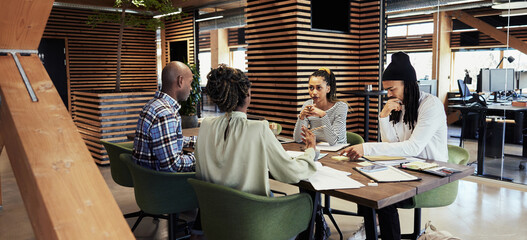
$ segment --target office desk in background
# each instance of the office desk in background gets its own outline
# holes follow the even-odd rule
[[[337,155],[337,152],[327,152],[328,155],[319,160],[323,165],[331,167],[335,169],[353,173],[350,177],[366,185],[358,189],[347,189],[316,191],[309,182],[303,181],[296,185],[301,188],[311,192],[315,202],[320,200],[320,194],[322,193],[348,201],[356,203],[364,207],[368,211],[363,212],[368,239],[378,239],[378,234],[375,228],[377,224],[375,216],[375,210],[379,209],[409,198],[424,192],[471,175],[474,171],[473,167],[464,166],[443,162],[436,162],[440,165],[450,167],[461,170],[463,172],[454,174],[448,177],[440,177],[424,173],[412,171],[407,172],[422,179],[418,181],[390,183],[381,183],[376,187],[366,186],[370,182],[369,178],[359,173],[354,167],[359,167],[359,161],[339,161],[331,159],[331,156]],[[296,143],[282,144],[286,150],[298,151],[305,145]],[[312,237],[313,226],[311,225],[308,231]]]
[[[449,108],[461,111],[462,117],[462,134],[464,130],[463,128],[467,127],[465,122],[469,113],[479,113],[478,122],[478,134],[477,157],[477,175],[481,176],[485,176],[484,162],[485,162],[486,139],[487,131],[487,124],[486,119],[488,115],[489,111],[512,111],[514,114],[515,122],[520,130],[515,132],[515,134],[522,134],[523,123],[524,121],[525,112],[527,112],[527,107],[517,107],[509,105],[491,104],[486,107],[475,106],[467,105],[448,105]],[[524,148],[527,143],[523,143]]]

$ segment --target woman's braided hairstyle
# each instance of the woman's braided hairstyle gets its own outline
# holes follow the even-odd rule
[[[251,85],[249,80],[245,74],[241,70],[229,67],[221,63],[218,68],[212,70],[207,76],[208,81],[206,88],[207,93],[211,99],[219,108],[222,112],[231,112],[238,106],[243,106],[246,97],[249,96],[249,92]]]

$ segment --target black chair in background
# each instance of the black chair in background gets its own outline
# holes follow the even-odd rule
[[[463,125],[461,130],[459,147],[463,147],[464,138],[466,137],[467,132],[476,132],[476,129],[470,129],[472,130],[467,129],[467,126],[466,121],[473,118],[473,117],[477,117],[478,113],[474,112],[469,112],[466,117],[466,119],[460,119],[463,121]],[[465,83],[464,80],[458,79],[458,81],[457,79],[460,96],[462,100],[463,104],[464,104],[469,100],[471,99],[472,95],[468,87]]]

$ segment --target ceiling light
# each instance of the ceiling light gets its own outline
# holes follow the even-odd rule
[[[224,17],[221,15],[217,15],[219,16],[214,16],[198,19],[196,19],[195,22],[199,22],[211,20],[216,19],[220,19]]]
[[[160,18],[173,15],[180,14],[182,12],[181,9],[182,8],[178,8],[175,12],[167,13],[168,14],[156,15],[152,17],[154,18]]]
[[[516,9],[527,8],[527,0],[493,0],[493,3],[492,8],[495,9],[500,9],[504,10],[511,9]]]

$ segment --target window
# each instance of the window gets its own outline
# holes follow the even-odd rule
[[[471,90],[475,90],[477,86],[477,76],[481,68],[496,68],[500,60],[500,50],[474,50],[470,51],[463,51],[453,52],[453,60],[451,78],[451,91],[458,90],[458,86],[457,81],[459,79],[463,80],[465,76],[465,69],[468,70],[469,75],[472,79],[472,83],[467,85]]]
[[[198,54],[199,62],[200,81],[200,85],[203,87],[205,87],[207,83],[207,76],[211,69],[211,53],[209,52],[201,52]]]
[[[512,56],[515,60],[511,63],[509,63],[506,58],[503,61],[503,68],[514,68],[516,72],[517,71],[527,71],[527,55],[520,52],[521,51],[515,50],[505,50],[503,56],[506,57]]]
[[[246,50],[244,49],[233,49],[235,50],[231,50],[230,65],[231,67],[239,69],[244,72],[248,72],[247,71]]]
[[[387,36],[389,37],[406,36],[407,34],[407,25],[402,25],[398,26],[391,26],[387,28]]]
[[[434,23],[432,22],[424,22],[426,23],[421,23],[405,25],[389,26],[387,29],[387,36],[390,37],[406,36],[415,35],[429,34],[433,34],[434,28]]]
[[[426,23],[412,24],[408,25],[408,35],[416,35],[429,34],[433,34],[434,26],[433,22],[428,22]]]

